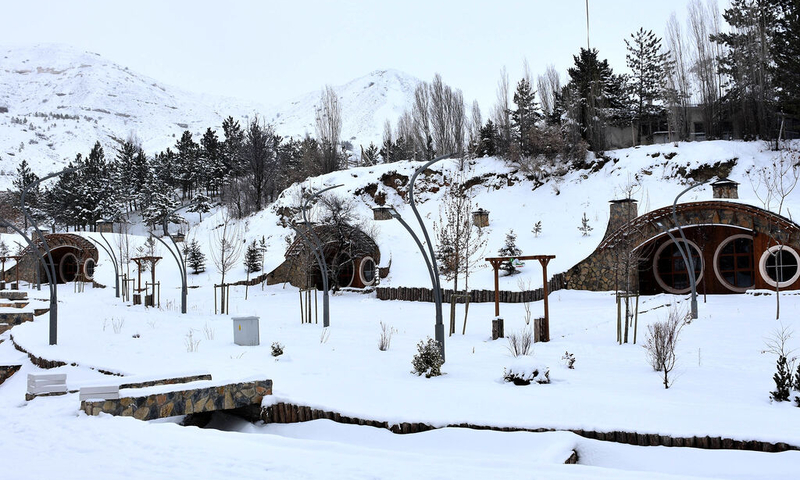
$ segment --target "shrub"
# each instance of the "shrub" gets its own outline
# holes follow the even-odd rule
[[[518,357],[532,354],[533,339],[532,330],[529,328],[524,328],[518,333],[510,333],[507,337],[508,345],[507,347],[513,357]]]
[[[504,381],[513,383],[516,385],[528,385],[532,382],[539,384],[545,384],[550,383],[549,374],[549,368],[545,366],[533,363],[528,359],[515,362],[508,367],[504,368]]]
[[[671,308],[667,319],[661,322],[657,322],[648,326],[648,332],[646,343],[642,346],[646,349],[648,360],[654,370],[663,373],[663,383],[666,390],[671,384],[669,375],[675,365],[676,359],[675,351],[681,329],[686,324],[687,314],[681,313],[675,308]]]
[[[574,354],[570,354],[567,350],[564,355],[564,356],[561,357],[568,369],[574,369],[574,364],[576,360]]]
[[[418,353],[412,358],[412,365],[414,369],[412,372],[419,376],[423,375],[427,378],[441,375],[441,367],[444,362],[440,349],[439,343],[429,337],[426,342],[420,341],[417,345]]]
[[[387,351],[390,347],[392,336],[395,330],[390,326],[381,321],[380,324],[381,332],[379,342],[379,351]]]
[[[273,342],[271,345],[271,354],[273,357],[277,357],[283,354],[284,352],[284,345],[278,342]]]

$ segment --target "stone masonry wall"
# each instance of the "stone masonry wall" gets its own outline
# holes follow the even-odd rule
[[[149,420],[171,416],[184,415],[221,410],[230,410],[255,404],[260,405],[264,396],[272,394],[272,380],[267,380],[169,392],[140,397],[127,397],[113,400],[85,401],[81,402],[81,409],[89,415],[97,415],[103,413],[120,416],[130,416],[142,420]]]

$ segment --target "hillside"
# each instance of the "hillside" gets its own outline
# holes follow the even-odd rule
[[[7,188],[19,162],[26,159],[34,172],[41,175],[57,170],[79,153],[86,154],[97,140],[111,153],[119,141],[132,137],[139,140],[149,155],[173,145],[185,129],[199,136],[209,127],[219,130],[223,119],[230,115],[244,123],[256,115],[274,124],[279,135],[301,137],[314,131],[314,104],[319,101],[320,91],[310,92],[284,104],[266,106],[243,99],[218,97],[188,92],[139,74],[98,55],[63,45],[38,45],[25,48],[0,48],[0,189]],[[344,120],[341,138],[352,142],[357,153],[359,144],[379,143],[385,119],[393,120],[410,104],[417,79],[398,71],[376,71],[335,88],[340,97]]]
[[[727,176],[739,183],[739,202],[763,206],[755,194],[748,172],[754,168],[766,165],[778,155],[761,142],[714,141],[646,146],[607,152],[604,158],[593,159],[591,170],[576,170],[540,182],[533,180],[497,157],[471,160],[468,175],[475,206],[490,211],[490,226],[484,230],[487,236],[485,256],[493,256],[504,243],[506,233],[513,229],[524,255],[557,255],[548,268],[550,275],[565,271],[590,254],[604,235],[609,213],[609,201],[624,197],[624,188],[629,183],[635,185],[633,197],[639,201],[639,214],[670,205],[678,194],[692,182],[716,175]],[[333,191],[336,195],[354,198],[358,216],[375,228],[384,266],[391,262],[390,276],[383,282],[392,286],[430,286],[423,260],[411,238],[397,221],[373,221],[371,208],[377,205],[375,198],[392,206],[416,229],[416,222],[405,200],[406,183],[421,162],[398,162],[370,167],[356,168],[306,180],[287,189],[271,207],[247,219],[247,240],[266,238],[269,245],[266,270],[280,265],[288,241],[294,238],[294,232],[282,222],[280,212],[294,205],[300,188],[319,188],[339,184],[344,185]],[[439,210],[445,190],[442,186],[449,183],[456,166],[455,160],[444,160],[432,167],[436,174],[418,177],[416,188],[417,203],[431,235],[439,217]],[[501,279],[501,289],[518,290],[518,281],[529,282],[535,287],[541,285],[541,271],[537,266],[523,268],[522,274]],[[470,279],[470,287],[478,289],[493,287],[492,270],[483,266]],[[711,187],[705,184],[681,197],[681,202],[712,199]],[[208,238],[211,229],[219,223],[217,218],[209,217],[192,232],[200,239]],[[800,211],[800,196],[794,194],[786,202],[784,214]],[[584,212],[593,230],[586,237],[578,230]],[[542,221],[542,234],[537,237],[531,232],[536,221]]]

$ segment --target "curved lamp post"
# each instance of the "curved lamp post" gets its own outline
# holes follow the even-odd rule
[[[31,248],[36,251],[40,261],[44,267],[48,281],[50,291],[49,328],[49,344],[53,345],[57,344],[57,289],[55,273],[55,266],[51,251],[42,233],[28,211],[25,205],[25,197],[29,189],[40,184],[41,182],[61,175],[67,173],[73,173],[87,167],[84,166],[80,167],[68,168],[59,172],[48,175],[24,187],[21,192],[20,205],[23,213],[28,221],[33,227],[42,245],[44,246],[49,264],[45,261],[44,257],[34,245],[30,238],[16,228],[12,226],[13,229],[22,235]]]
[[[444,327],[442,313],[442,295],[438,270],[434,248],[424,224],[422,218],[417,209],[414,196],[414,183],[419,174],[438,161],[451,157],[453,154],[448,154],[437,157],[418,168],[412,176],[409,185],[409,203],[421,229],[427,246],[427,251],[418,237],[415,233],[394,208],[390,208],[390,213],[393,218],[397,219],[413,238],[418,247],[427,267],[432,284],[433,296],[435,304],[435,339],[438,343],[440,347],[440,352],[444,362],[445,356],[445,342]]]
[[[325,192],[343,186],[339,184],[322,189],[307,198],[304,202],[302,208],[303,224],[306,231],[304,232],[296,226],[292,226],[302,238],[304,242],[310,247],[322,274],[323,290],[323,327],[329,327],[330,323],[329,314],[329,293],[328,270],[323,249],[324,246],[318,236],[314,231],[307,217],[307,211],[311,200],[316,198]]]
[[[690,281],[691,301],[691,319],[698,319],[698,309],[696,285],[695,270],[694,262],[692,252],[682,227],[678,220],[676,208],[679,198],[690,190],[705,184],[711,180],[706,180],[694,184],[688,187],[678,194],[673,202],[672,211],[673,222],[680,235],[682,242],[678,242],[675,236],[669,230],[666,226],[659,222],[657,225],[667,234],[676,246],[687,267],[687,273]]]
[[[107,254],[111,260],[115,273],[115,297],[120,298],[119,271],[120,265],[111,245],[107,238],[103,236],[102,226],[99,230],[100,235],[105,244],[105,245],[96,240],[89,237],[85,237],[94,244],[101,247]],[[99,224],[107,223],[105,220],[101,220],[95,223]]]
[[[169,218],[180,210],[192,204],[188,203],[173,210],[164,217],[163,226],[164,234],[169,237],[174,247],[174,251],[162,238],[155,237],[158,241],[162,243],[172,255],[178,266],[181,277],[181,314],[187,314],[187,299],[188,295],[187,274],[185,259],[172,235],[169,233],[168,228]]]

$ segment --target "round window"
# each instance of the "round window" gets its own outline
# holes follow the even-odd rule
[[[359,273],[361,282],[364,286],[370,286],[374,284],[376,280],[377,276],[377,270],[375,262],[372,257],[364,257],[361,262],[360,267]]]
[[[89,258],[84,262],[83,271],[84,277],[88,280],[93,280],[96,264],[95,259]]]
[[[762,277],[768,284],[774,287],[778,286],[784,288],[793,284],[800,276],[800,257],[796,251],[792,248],[784,245],[777,245],[770,248],[762,254],[759,264],[759,270]]]
[[[656,281],[665,291],[675,294],[684,294],[690,292],[691,288],[689,270],[678,246],[674,241],[670,240],[659,247],[654,258],[654,270]],[[703,261],[699,247],[689,240],[685,245],[683,240],[679,240],[681,247],[688,245],[694,266],[694,275],[697,284],[702,279],[703,273]]]
[[[714,270],[719,281],[728,289],[737,292],[743,292],[755,285],[755,273],[753,240],[753,236],[741,234],[732,236],[725,240],[716,250],[714,260]]]
[[[59,265],[59,272],[64,283],[65,282],[72,282],[77,278],[79,261],[73,253],[65,253],[62,258]]]

